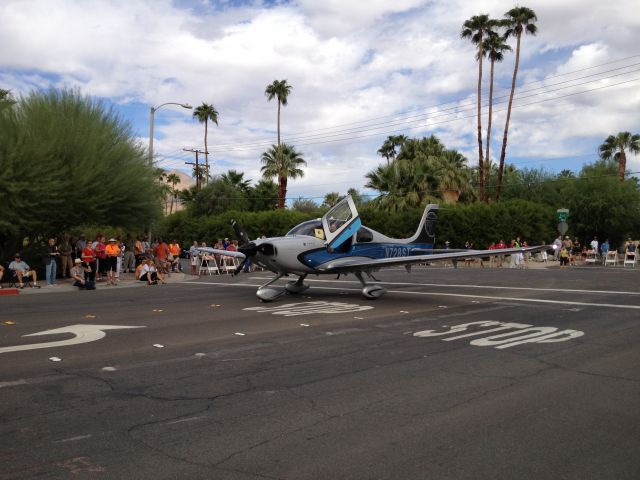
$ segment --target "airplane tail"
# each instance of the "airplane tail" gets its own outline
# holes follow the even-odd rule
[[[439,206],[436,204],[428,204],[425,209],[416,233],[415,235],[408,240],[408,243],[415,244],[428,244],[435,245],[435,230],[437,219],[437,213]]]

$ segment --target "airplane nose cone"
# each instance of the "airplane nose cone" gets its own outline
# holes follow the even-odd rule
[[[254,256],[257,253],[258,249],[255,243],[256,242],[249,242],[245,244],[238,247],[238,251],[248,257]]]

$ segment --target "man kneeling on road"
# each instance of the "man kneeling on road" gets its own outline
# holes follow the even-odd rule
[[[82,260],[78,258],[79,259],[75,259],[74,267],[71,268],[70,273],[71,277],[74,281],[73,286],[77,287],[81,290],[91,290],[95,289],[95,283],[85,278],[85,273],[91,273],[91,267],[87,264],[83,265]]]
[[[24,288],[23,278],[31,278],[33,281],[33,286],[37,288],[41,288],[37,283],[37,276],[36,272],[29,267],[26,262],[22,261],[19,253],[14,254],[14,259],[9,265],[9,269],[14,272],[15,275],[18,279],[19,284],[19,288]]]

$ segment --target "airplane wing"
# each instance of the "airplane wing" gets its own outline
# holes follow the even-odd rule
[[[494,256],[515,254],[518,253],[528,253],[554,249],[554,247],[549,245],[521,248],[513,248],[494,250],[461,250],[450,251],[446,253],[437,253],[397,257],[379,259],[359,258],[353,258],[345,257],[329,262],[318,268],[318,270],[328,273],[346,273],[399,265],[407,265],[431,262],[441,260],[453,260],[471,258],[484,258]]]
[[[235,251],[231,251],[206,247],[199,247],[197,250],[201,252],[212,254],[234,257],[244,259],[247,257],[243,253]]]

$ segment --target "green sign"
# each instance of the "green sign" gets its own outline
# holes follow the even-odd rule
[[[557,219],[561,222],[566,222],[569,216],[569,210],[567,209],[558,209],[557,212]]]

